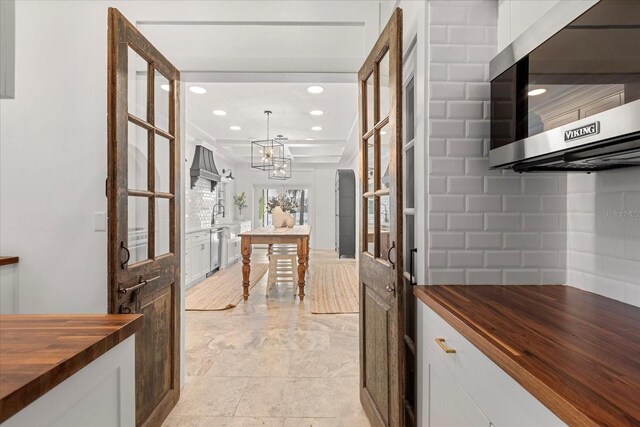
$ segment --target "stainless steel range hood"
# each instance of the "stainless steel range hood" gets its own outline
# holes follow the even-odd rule
[[[575,170],[592,171],[640,165],[640,1],[616,0],[582,3],[583,10],[576,12],[572,2],[561,2],[491,61],[491,134],[490,167],[495,168],[508,168],[522,172],[549,170]],[[572,21],[563,27],[558,24]]]
[[[218,182],[221,182],[221,177],[216,167],[212,151],[201,145],[197,145],[194,156],[193,162],[190,169],[191,183],[191,188],[193,188],[198,180],[201,179],[209,180],[211,183],[211,190],[213,192]]]

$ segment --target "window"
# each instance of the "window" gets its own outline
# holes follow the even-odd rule
[[[284,210],[294,216],[296,226],[297,225],[309,224],[309,189],[271,188],[260,188],[255,192],[257,199],[257,212],[258,226],[263,227],[272,225],[271,209],[277,205],[284,205]]]

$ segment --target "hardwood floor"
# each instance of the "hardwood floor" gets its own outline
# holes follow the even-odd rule
[[[214,312],[186,312],[186,383],[179,402],[164,424],[168,427],[181,426],[262,426],[295,427],[301,426],[328,427],[368,427],[369,423],[360,405],[358,393],[358,314],[310,314],[310,301],[295,299],[291,285],[275,287],[268,299],[265,295],[267,275],[253,288],[250,299],[229,310]],[[339,262],[333,251],[312,251],[310,257],[310,274],[318,264]],[[252,262],[266,262],[266,252],[254,249]]]

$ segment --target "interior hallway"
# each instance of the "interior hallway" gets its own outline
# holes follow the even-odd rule
[[[290,285],[280,285],[266,298],[267,275],[252,289],[249,300],[232,309],[221,311],[186,311],[186,377],[180,400],[163,426],[266,426],[363,427],[370,426],[359,401],[358,389],[359,369],[358,314],[310,314],[309,278],[316,264],[332,262],[354,262],[337,260],[333,251],[311,251],[305,301],[301,302],[295,299]],[[267,262],[265,250],[253,250],[252,262]]]

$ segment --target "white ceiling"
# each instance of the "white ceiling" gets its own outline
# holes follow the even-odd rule
[[[187,134],[195,138],[215,141],[215,145],[237,161],[250,163],[250,139],[266,139],[266,117],[263,111],[268,110],[273,112],[270,118],[270,136],[282,135],[290,140],[285,143],[296,163],[339,163],[345,148],[346,142],[357,119],[357,83],[323,83],[324,92],[320,94],[311,94],[307,92],[308,83],[263,83],[188,83],[186,87],[195,86],[205,87],[207,94],[199,95],[186,91],[186,106]],[[324,110],[323,116],[313,116],[308,113],[313,110]],[[213,110],[222,110],[226,112],[225,116],[212,115]],[[241,131],[231,130],[229,126],[241,126]],[[322,126],[322,131],[310,130],[314,126]]]
[[[264,139],[266,135],[266,119],[263,110],[271,109],[271,136],[281,134],[291,139],[286,144],[295,164],[327,164],[334,165],[353,156],[358,149],[346,145],[351,132],[357,132],[357,72],[380,31],[380,4],[379,0],[337,1],[241,1],[189,2],[189,6],[177,10],[160,5],[158,10],[141,8],[135,15],[136,26],[180,71],[187,88],[191,85],[203,86],[208,92],[199,96],[186,90],[186,132],[189,139],[208,141],[237,162],[250,163],[250,138]],[[309,94],[305,89],[311,84],[320,84],[326,90],[320,95]],[[326,114],[318,117],[309,115],[310,110],[323,110]],[[221,117],[211,114],[214,109],[224,110],[228,115]],[[241,131],[229,130],[232,125],[243,127]],[[311,126],[321,126],[323,131],[312,131]]]

